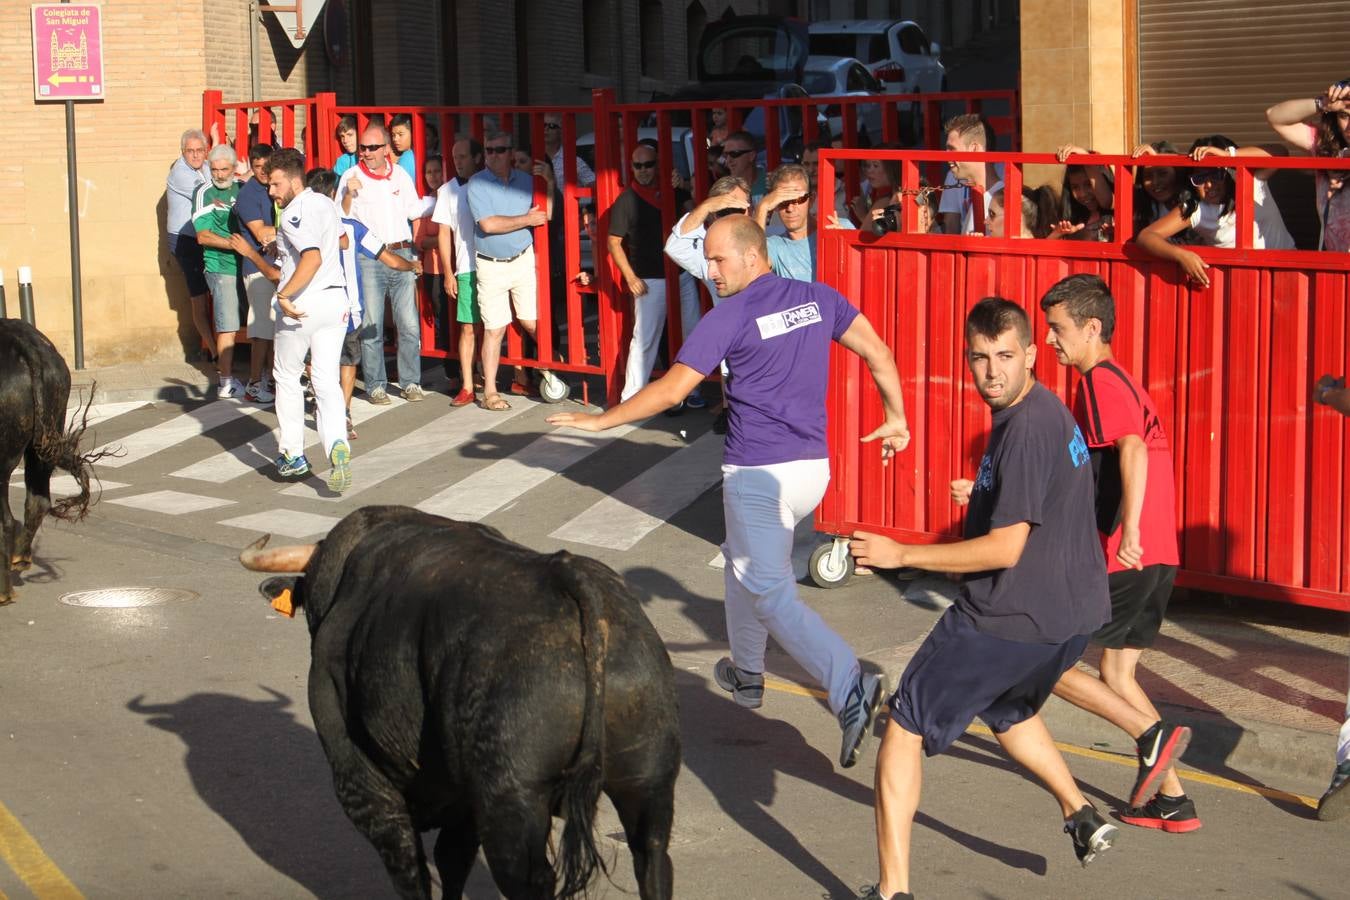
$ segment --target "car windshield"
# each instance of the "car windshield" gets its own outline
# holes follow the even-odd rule
[[[852,57],[855,53],[856,38],[852,33],[846,34],[823,34],[812,33],[809,38],[811,55]]]
[[[747,26],[741,28],[729,27],[715,38],[703,49],[701,59],[704,78],[747,80],[775,80],[791,74],[792,61],[799,61],[807,54],[798,37],[788,31],[760,26]]]
[[[827,95],[837,93],[836,80],[833,72],[827,71],[813,71],[807,70],[803,76],[802,86],[810,95]]]

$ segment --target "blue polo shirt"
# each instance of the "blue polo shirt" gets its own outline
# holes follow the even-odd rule
[[[251,178],[240,187],[234,209],[237,219],[239,232],[254,250],[261,252],[261,247],[245,224],[250,221],[261,221],[268,226],[275,226],[274,208],[266,186],[255,178]],[[242,264],[244,276],[258,273],[258,267],[247,259],[242,259]]]
[[[525,228],[503,234],[488,235],[483,232],[479,224],[483,219],[493,216],[518,216],[526,214],[532,206],[534,177],[513,167],[505,184],[487,168],[472,176],[468,182],[468,202],[475,225],[475,250],[485,255],[501,259],[514,257],[533,244],[533,229]]]

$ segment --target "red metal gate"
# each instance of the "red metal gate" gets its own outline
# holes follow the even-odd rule
[[[1350,354],[1350,254],[1250,250],[1252,168],[1336,168],[1328,161],[1223,159],[1238,170],[1238,249],[1197,249],[1211,267],[1208,289],[1187,283],[1175,265],[1147,255],[1132,244],[1124,224],[1110,243],[909,234],[876,237],[864,232],[821,229],[819,277],[857,302],[896,355],[914,441],[887,469],[858,439],[881,423],[881,403],[859,359],[841,351],[832,356],[830,403],[832,482],[817,515],[818,530],[841,536],[861,528],[920,543],[948,539],[960,532],[961,512],[949,499],[948,481],[973,476],[984,448],[990,414],[969,380],[963,356],[965,311],[989,294],[1006,297],[1027,308],[1038,343],[1046,332],[1038,300],[1053,283],[1072,273],[1097,273],[1110,284],[1118,306],[1114,353],[1152,395],[1171,435],[1181,529],[1182,586],[1350,611],[1349,426],[1344,418],[1309,399],[1320,373],[1344,374]],[[919,165],[951,160],[949,153],[822,153],[821,190],[830,194],[836,164],[878,155],[901,160],[904,185],[916,185]],[[1133,184],[1128,157],[1096,157],[1091,161],[1116,168],[1116,222],[1129,223]],[[1022,164],[1055,164],[1048,154],[977,154],[968,158],[1004,164],[1007,190],[1020,194]],[[1036,377],[1067,401],[1075,378],[1047,352],[1039,353]],[[1006,234],[1018,234],[1018,204],[1007,204]],[[1183,167],[1196,164],[1179,157],[1156,162]]]

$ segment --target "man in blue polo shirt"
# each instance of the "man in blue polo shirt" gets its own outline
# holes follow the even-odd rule
[[[532,172],[546,181],[546,207],[541,209],[533,204],[534,184],[531,174],[514,168],[512,159],[513,141],[511,134],[496,131],[488,136],[484,144],[486,168],[468,179],[468,203],[475,225],[474,238],[477,272],[477,298],[484,330],[482,354],[484,381],[483,409],[508,410],[510,406],[497,391],[496,380],[505,329],[511,324],[513,306],[516,320],[529,337],[535,338],[537,318],[537,277],[533,243],[533,229],[548,222],[552,214],[555,177],[552,165],[535,160]]]
[[[241,262],[247,306],[247,330],[251,346],[249,382],[244,399],[261,403],[271,403],[275,396],[268,386],[275,325],[272,298],[275,285],[264,275],[248,255],[244,255]],[[258,142],[249,149],[249,159],[252,176],[240,187],[235,206],[239,234],[257,254],[264,256],[275,249],[276,225],[273,201],[268,195],[266,168],[273,147]]]
[[[723,300],[693,330],[667,374],[621,404],[598,416],[567,413],[550,416],[549,423],[597,431],[651,416],[678,403],[725,359],[732,376],[727,389],[731,400],[723,468],[725,610],[731,654],[715,664],[714,679],[741,707],[758,708],[763,702],[765,650],[769,635],[826,690],[842,732],[840,763],[845,769],[855,764],[885,690],[881,676],[863,673],[854,651],[798,595],[791,559],[794,527],[819,504],[829,480],[825,401],[830,344],[838,342],[864,359],[881,395],[886,421],[862,441],[880,441],[883,464],[909,443],[909,433],[894,359],[866,318],[839,293],[826,285],[783,279],[771,272],[764,232],[746,215],[734,215],[713,222],[703,243],[709,276]]]

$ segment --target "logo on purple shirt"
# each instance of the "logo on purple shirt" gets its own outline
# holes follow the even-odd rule
[[[814,301],[794,308],[758,317],[756,323],[762,340],[777,337],[803,327],[822,322],[819,306]]]

